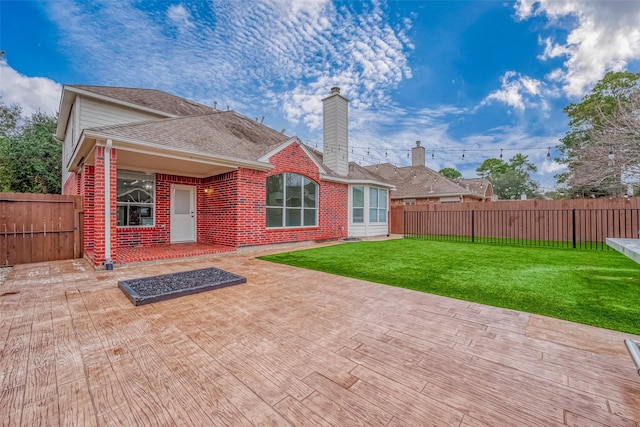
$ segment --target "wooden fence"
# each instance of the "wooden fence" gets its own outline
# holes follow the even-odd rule
[[[640,197],[627,199],[589,199],[546,201],[517,201],[447,204],[434,204],[411,206],[394,206],[391,210],[391,232],[411,236],[419,236],[444,240],[463,240],[545,245],[557,245],[567,247],[605,247],[606,237],[639,238]]]
[[[0,263],[4,266],[27,263],[77,258],[81,257],[83,245],[82,240],[82,196],[75,196],[11,193],[0,193]]]

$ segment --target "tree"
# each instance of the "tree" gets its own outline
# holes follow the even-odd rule
[[[627,192],[627,186],[637,188],[640,183],[640,88],[623,101],[619,101],[614,111],[608,115],[602,115],[599,126],[591,128],[588,133],[588,139],[577,145],[571,167],[568,182],[573,189],[581,189],[583,193],[595,196],[621,195]]]
[[[486,159],[476,171],[479,176],[488,180],[492,183],[494,192],[500,199],[520,199],[523,194],[530,198],[539,197],[538,188],[538,184],[530,178],[530,174],[537,171],[536,166],[528,160],[528,156],[520,154],[516,154],[508,162],[494,158]]]
[[[610,150],[611,140],[608,145],[602,138],[602,132],[614,122],[622,109],[629,104],[639,89],[640,73],[620,72],[608,72],[594,87],[591,92],[578,103],[573,103],[567,106],[564,110],[570,119],[569,124],[570,129],[564,137],[560,140],[562,144],[560,148],[562,155],[560,161],[567,164],[567,172],[556,176],[558,182],[567,184],[572,192],[588,196],[604,196],[617,194],[622,186],[622,180],[623,174],[619,173],[615,179],[613,173],[606,180],[599,171],[608,166],[608,154]],[[598,148],[597,144],[605,144]]]
[[[23,118],[20,107],[16,105],[7,106],[0,102],[0,191],[36,193],[61,193],[61,146],[54,138],[57,120],[56,116],[38,112],[27,118]]]
[[[479,177],[487,179],[492,175],[501,174],[506,172],[508,168],[508,164],[500,159],[493,158],[489,158],[484,161],[480,167],[476,169],[476,173],[477,173]]]
[[[448,167],[440,170],[439,169],[439,173],[447,178],[454,180],[462,177],[462,173],[456,169],[454,168]]]
[[[10,139],[16,135],[21,114],[20,106],[14,104],[10,106],[0,103],[0,191],[10,191],[11,187],[12,165],[10,159],[10,148],[11,144]]]

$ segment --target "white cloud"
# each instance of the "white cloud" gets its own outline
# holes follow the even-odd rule
[[[481,102],[480,106],[486,105],[494,101],[501,102],[513,108],[522,112],[527,107],[531,107],[540,108],[544,111],[548,111],[549,107],[545,99],[545,95],[551,95],[554,93],[546,89],[544,83],[539,80],[511,71],[507,71],[501,78],[501,88],[492,92]]]
[[[517,18],[523,20],[543,15],[549,19],[552,25],[564,25],[568,17],[576,22],[565,40],[555,40],[551,37],[540,40],[545,47],[541,59],[547,59],[565,57],[563,73],[554,72],[552,77],[561,82],[565,93],[572,97],[580,97],[589,91],[593,84],[602,78],[607,71],[619,71],[626,68],[631,61],[637,61],[640,57],[640,2],[636,1],[526,0],[518,0],[515,6]]]
[[[563,171],[567,168],[566,164],[562,164],[555,161],[544,161],[539,168],[539,172],[542,174],[555,174],[559,172]]]
[[[195,26],[192,21],[192,17],[189,11],[181,4],[177,5],[172,5],[168,8],[167,12],[167,16],[171,22],[183,30],[193,29]]]
[[[263,0],[250,3],[218,1],[172,5],[163,11],[153,12],[144,7],[144,3],[133,0],[103,3],[99,9],[73,0],[62,0],[46,3],[51,19],[57,23],[69,50],[80,66],[91,64],[92,79],[104,84],[150,87],[175,93],[210,104],[214,101],[251,114],[263,114],[266,108],[277,108],[292,122],[316,129],[320,122],[320,98],[327,95],[331,86],[340,86],[352,100],[352,108],[365,108],[376,103],[389,102],[388,93],[403,80],[412,77],[407,57],[412,48],[404,33],[410,26],[408,19],[392,29],[382,6],[376,3],[357,6],[358,12],[349,2],[335,4],[327,0]],[[169,21],[178,31],[165,27]]]
[[[7,61],[0,61],[0,80],[3,82],[0,85],[0,100],[7,105],[16,103],[20,105],[25,116],[29,116],[38,111],[50,114],[56,113],[58,109],[62,86],[52,80],[42,77],[30,77],[19,73],[8,65]]]

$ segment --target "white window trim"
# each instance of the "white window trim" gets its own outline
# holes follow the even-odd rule
[[[304,207],[304,202],[303,200],[300,207],[287,207],[285,202],[286,198],[286,176],[283,180],[283,206],[272,206],[268,205],[268,195],[265,191],[266,204],[265,202],[265,226],[267,230],[290,229],[304,229],[317,228],[319,223],[320,185],[312,179],[304,175],[291,172],[284,172],[280,174],[271,175],[271,176],[284,175],[297,175],[303,178],[302,183],[302,191],[304,191],[304,178],[310,181],[316,186],[316,201],[315,199],[316,206],[313,208]],[[267,209],[282,209],[282,217],[283,225],[279,226],[270,226],[266,224],[267,220]],[[286,225],[286,214],[287,209],[300,209],[301,213],[301,225],[289,226]],[[305,210],[315,210],[315,225],[304,225],[304,214]]]
[[[117,225],[117,228],[121,229],[142,228],[150,228],[155,227],[156,223],[156,202],[157,204],[156,195],[156,175],[157,174],[153,173],[134,171],[124,169],[120,169],[116,171],[116,175],[117,175],[121,172],[129,172],[134,173],[147,174],[151,175],[151,180],[153,184],[153,203],[138,203],[118,202],[117,199],[118,195],[117,176],[116,179],[116,212],[119,206],[131,206],[152,207],[152,223],[143,225],[142,224],[136,225]]]
[[[349,190],[349,224],[353,227],[383,225],[389,223],[388,215],[389,211],[390,195],[388,189],[370,185],[350,185]],[[380,192],[384,192],[385,195],[386,205],[385,209],[387,214],[384,222],[377,221],[377,216],[376,221],[372,221],[370,217],[371,202],[370,193],[370,189],[376,189]],[[355,187],[362,187],[364,192],[363,222],[354,222],[353,211],[354,207],[353,188]],[[377,207],[374,209],[378,210],[383,208]]]

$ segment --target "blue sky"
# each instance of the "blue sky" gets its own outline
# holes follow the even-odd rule
[[[312,146],[321,147],[321,99],[336,85],[350,101],[350,128],[351,160],[367,165],[387,161],[401,166],[409,164],[408,152],[418,139],[427,149],[427,166],[437,169],[454,166],[470,178],[486,158],[526,154],[539,167],[535,179],[548,189],[554,185],[553,175],[561,169],[554,148],[568,127],[562,108],[578,100],[609,70],[640,71],[640,1],[527,0],[509,1],[404,1],[358,2],[318,0],[221,1],[193,2],[165,1],[0,1],[0,49],[7,53],[0,67],[0,95],[5,103],[19,102],[27,114],[37,110],[56,112],[62,84],[89,84],[155,88],[221,108],[229,107],[252,118],[265,116],[264,123],[289,135],[296,135]],[[546,159],[549,146],[553,159]]]

